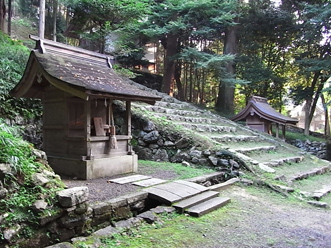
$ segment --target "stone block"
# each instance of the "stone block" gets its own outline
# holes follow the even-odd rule
[[[67,189],[57,192],[57,197],[59,202],[62,207],[64,207],[68,208],[85,202],[88,200],[88,187],[74,187],[76,188],[71,188]]]
[[[92,210],[93,208],[93,214],[96,215],[105,215],[103,214],[111,213],[112,208],[112,204],[109,202],[100,202],[96,203],[92,205],[91,206]]]

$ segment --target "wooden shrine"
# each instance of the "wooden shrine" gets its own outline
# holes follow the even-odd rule
[[[267,99],[262,97],[253,96],[249,101],[244,109],[234,116],[231,120],[236,121],[246,121],[246,125],[252,128],[262,132],[266,132],[272,134],[271,130],[272,124],[276,124],[276,137],[279,138],[279,124],[282,128],[283,139],[285,136],[285,129],[286,125],[297,125],[298,120],[285,116],[278,112],[268,104]]]
[[[131,101],[140,101],[152,104],[161,98],[149,90],[129,80],[123,79],[116,74],[112,68],[112,57],[48,40],[44,40],[31,36],[36,42],[36,48],[31,53],[24,73],[20,81],[10,93],[15,97],[38,98],[42,100],[43,110],[43,148],[47,155],[49,163],[57,174],[84,179],[92,179],[137,171],[137,155],[132,151],[130,143],[131,138]],[[125,124],[120,128],[125,132],[117,135],[114,123],[113,103],[116,99],[123,102],[126,107]]]

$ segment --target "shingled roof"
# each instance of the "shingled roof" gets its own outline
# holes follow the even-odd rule
[[[291,124],[295,125],[298,121],[298,120],[285,116],[277,111],[269,105],[266,98],[255,96],[253,96],[249,101],[245,108],[232,118],[231,119],[231,120],[236,121],[242,121],[246,120],[247,116],[251,115],[252,116],[255,114],[262,118],[271,122],[280,124],[284,125],[287,124]]]
[[[76,96],[87,100],[90,97],[107,97],[120,100],[142,101],[154,104],[156,101],[162,99],[158,95],[151,90],[130,80],[122,78],[116,74],[112,68],[113,57],[93,52],[76,47],[66,45],[48,40],[41,40],[37,37],[31,36],[32,39],[36,40],[36,49],[31,52],[25,71],[21,80],[11,92],[12,95],[18,97],[41,98],[43,86],[50,84],[57,88]]]

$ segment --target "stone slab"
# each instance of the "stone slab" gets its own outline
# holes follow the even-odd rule
[[[186,212],[195,217],[199,217],[210,212],[228,204],[231,200],[230,198],[224,197],[215,197],[217,198],[213,198],[207,201],[194,206],[188,209],[187,210]]]
[[[189,208],[193,206],[201,203],[210,199],[218,196],[219,194],[219,192],[213,191],[207,191],[202,193],[191,197],[180,201],[174,204],[173,207],[174,207],[181,213],[183,213],[185,209]]]
[[[132,183],[135,182],[143,180],[150,179],[151,177],[143,175],[136,174],[138,175],[135,175],[124,177],[108,180],[107,182],[122,184]]]
[[[133,185],[144,187],[148,187],[160,184],[167,182],[167,181],[162,179],[156,178],[149,178],[151,179],[141,180],[143,181],[134,182]]]
[[[314,193],[313,191],[313,195],[312,197],[317,200],[319,200],[324,196],[331,192],[331,184],[329,185],[324,185],[321,189],[317,190]]]

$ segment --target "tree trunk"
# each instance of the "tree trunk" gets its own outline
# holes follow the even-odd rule
[[[40,0],[40,7],[38,8],[40,8],[39,12],[40,10],[39,17],[39,37],[40,39],[44,39],[45,29],[45,0]]]
[[[4,34],[5,32],[5,21],[6,9],[5,0],[0,0],[0,29]]]
[[[181,80],[181,67],[182,65],[179,61],[177,64],[176,62],[174,76],[176,82],[178,93],[178,99],[182,101],[186,100],[185,99],[184,97],[183,86]]]
[[[218,98],[215,106],[217,110],[223,113],[228,115],[232,115],[234,112],[234,92],[235,90],[234,85],[230,85],[226,83],[220,81]],[[236,26],[232,26],[226,30],[225,37],[223,54],[237,54],[237,43]],[[226,70],[228,74],[234,75],[235,73],[235,64],[232,62],[226,66]]]
[[[8,25],[7,32],[10,37],[11,35],[11,27],[12,11],[12,0],[8,0]]]
[[[325,117],[324,134],[330,136],[330,125],[328,109],[325,98],[323,94],[321,94],[321,98],[324,111]]]
[[[53,41],[56,41],[57,29],[57,18],[58,2],[57,0],[53,0]]]
[[[307,136],[309,136],[309,130],[310,124],[312,120],[316,107],[318,99],[324,86],[324,82],[326,81],[321,81],[319,84],[314,97],[315,98],[311,97],[310,99],[310,103],[307,107],[305,119],[305,127],[304,134]],[[312,84],[312,90],[314,89],[318,82],[320,74],[320,72],[315,72],[315,73]]]
[[[165,66],[163,78],[162,83],[162,92],[166,93],[167,94],[171,94],[171,90],[173,82],[175,67],[175,62],[174,57],[177,53],[177,49],[178,35],[176,34],[169,33],[167,36],[166,45],[165,62]]]

